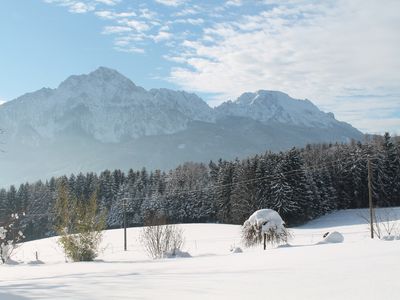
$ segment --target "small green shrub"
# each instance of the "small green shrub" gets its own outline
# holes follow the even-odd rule
[[[106,216],[105,212],[99,213],[97,203],[97,194],[94,192],[88,201],[78,201],[69,195],[66,184],[62,182],[59,187],[58,192],[58,196],[56,204],[56,221],[55,228],[60,237],[58,242],[64,250],[66,256],[73,261],[92,261],[97,257],[102,237],[102,231],[105,227]]]

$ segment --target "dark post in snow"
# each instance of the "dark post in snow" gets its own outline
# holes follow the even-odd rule
[[[266,249],[266,233],[263,233],[263,245],[265,251]]]
[[[127,230],[126,232],[127,228],[126,215],[126,198],[123,198],[123,218],[124,234],[124,251],[127,251]]]
[[[369,199],[369,203],[370,219],[370,223],[371,239],[374,239],[373,217],[373,211],[372,192],[372,178],[371,165],[370,156],[368,156],[368,183]]]

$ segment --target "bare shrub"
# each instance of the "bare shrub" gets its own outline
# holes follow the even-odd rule
[[[152,218],[147,222],[146,222],[148,226],[143,227],[139,238],[142,245],[150,257],[154,259],[158,259],[166,257],[174,257],[180,251],[184,244],[183,230],[177,225],[166,224],[165,218],[159,218]]]
[[[375,225],[374,229],[376,234],[380,239],[384,237],[391,236],[398,236],[399,234],[399,217],[395,210],[392,208],[382,208],[377,215],[375,209],[374,211]]]
[[[374,209],[373,214],[373,225],[374,234],[380,239],[391,237],[400,237],[400,223],[399,221],[400,217],[395,208],[386,207],[384,208]],[[358,214],[368,225],[370,222],[370,216],[366,214]]]

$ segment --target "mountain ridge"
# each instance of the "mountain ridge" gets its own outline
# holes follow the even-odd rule
[[[0,168],[4,171],[0,176],[0,185],[66,174],[73,172],[100,171],[105,168],[140,168],[144,166],[151,168],[168,169],[188,160],[202,162],[220,158],[229,159],[256,154],[267,150],[280,151],[295,146],[303,146],[309,143],[332,142],[345,142],[362,139],[363,134],[349,124],[337,121],[332,114],[320,111],[311,101],[294,99],[282,92],[261,90],[254,93],[244,93],[235,101],[228,101],[213,109],[205,101],[193,93],[162,88],[147,90],[135,84],[129,79],[112,69],[101,67],[88,74],[70,76],[54,89],[44,88],[32,93],[27,93],[0,106],[0,127],[5,132],[2,136],[4,154],[0,153]]]
[[[143,136],[174,133],[187,128],[188,122],[193,121],[215,122],[218,118],[230,116],[248,117],[266,124],[273,122],[310,127],[324,128],[340,124],[334,117],[332,113],[325,113],[321,111],[311,101],[295,99],[282,92],[274,91],[260,90],[254,93],[248,92],[244,93],[234,101],[227,101],[212,109],[206,102],[195,94],[182,91],[176,91],[164,88],[147,90],[137,85],[117,71],[104,67],[100,67],[89,74],[68,76],[56,89],[43,88],[35,92],[25,94],[7,103],[0,108],[0,126],[9,127],[3,122],[8,119],[3,112],[23,103],[25,109],[18,106],[18,113],[24,112],[24,118],[18,118],[17,113],[11,113],[18,123],[27,123],[42,136],[50,138],[63,128],[57,128],[58,120],[64,120],[67,127],[69,113],[75,112],[74,119],[69,122],[80,122],[84,130],[102,142],[120,142],[123,137],[136,138]],[[107,117],[114,113],[118,114],[118,118],[114,119]],[[29,115],[26,107],[32,110]],[[131,124],[130,120],[135,120],[135,124]],[[75,119],[81,114],[80,120]],[[103,126],[107,122],[107,129]],[[45,126],[46,121],[50,126]],[[37,106],[42,109],[36,110]]]

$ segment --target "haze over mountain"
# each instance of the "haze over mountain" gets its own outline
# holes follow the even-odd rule
[[[70,76],[55,89],[44,88],[35,92],[26,94],[0,106],[0,127],[4,132],[1,138],[4,152],[0,154],[0,184],[5,185],[36,179],[45,179],[51,176],[83,171],[98,171],[108,168],[156,168],[167,169],[185,161],[207,161],[211,159],[241,157],[270,150],[275,151],[316,142],[346,142],[352,139],[361,139],[363,134],[349,124],[337,121],[331,113],[324,113],[308,100],[296,100],[281,92],[260,90],[254,93],[245,93],[234,101],[228,101],[213,109],[195,94],[167,89],[156,89],[146,90],[112,69],[101,67],[88,75]]]

